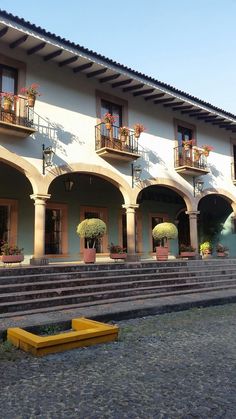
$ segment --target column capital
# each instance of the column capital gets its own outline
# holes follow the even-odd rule
[[[139,204],[123,204],[122,207],[123,208],[127,210],[128,209],[133,209],[134,210],[139,208]]]
[[[37,200],[45,201],[51,198],[51,194],[34,194],[30,195],[30,198],[36,201]]]
[[[190,216],[196,216],[201,213],[199,212],[201,211],[185,211],[185,215],[186,214]]]

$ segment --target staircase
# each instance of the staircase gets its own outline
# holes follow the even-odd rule
[[[218,260],[180,261],[157,262],[153,261],[136,263],[117,263],[86,265],[51,265],[43,267],[34,267],[4,268],[0,269],[0,318],[36,313],[40,313],[65,309],[70,309],[78,307],[85,307],[102,304],[129,301],[195,293],[200,293],[230,289],[236,289],[236,259]]]

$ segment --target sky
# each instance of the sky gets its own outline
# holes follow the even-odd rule
[[[116,2],[109,0],[41,0],[37,2],[30,0],[0,0],[0,9],[21,17],[47,30],[101,54],[118,62],[173,86],[232,113],[236,114],[236,0],[120,0]]]

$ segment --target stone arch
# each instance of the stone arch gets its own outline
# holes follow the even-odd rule
[[[199,203],[205,196],[212,195],[212,194],[219,195],[226,199],[235,211],[236,211],[236,196],[233,195],[233,194],[226,190],[219,188],[211,188],[204,190],[200,196],[198,197],[196,197],[196,204],[198,209]]]
[[[1,149],[1,153],[0,160],[1,161],[5,163],[19,171],[25,175],[29,181],[32,187],[33,191],[34,194],[38,193],[41,188],[40,189],[40,185],[42,182],[42,177],[36,168],[31,164],[23,158],[14,153],[11,152],[2,147]]]
[[[136,204],[139,193],[144,189],[149,186],[161,186],[168,187],[174,191],[182,197],[185,203],[186,203],[187,211],[193,211],[195,207],[194,201],[191,195],[187,189],[177,182],[171,179],[165,178],[157,178],[155,179],[148,179],[144,181],[141,182],[141,189],[140,187],[136,187],[133,191],[132,196],[132,201]]]
[[[128,183],[117,173],[107,168],[100,166],[96,165],[92,165],[85,163],[79,163],[73,163],[69,165],[64,165],[57,168],[53,169],[45,176],[44,181],[44,188],[43,193],[47,194],[51,183],[58,177],[63,175],[77,172],[80,173],[93,174],[108,181],[112,184],[119,189],[124,199],[124,204],[130,204],[132,195],[132,190]]]

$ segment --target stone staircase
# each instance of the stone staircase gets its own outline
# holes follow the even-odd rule
[[[188,260],[161,262],[152,261],[136,263],[114,263],[87,265],[51,265],[43,267],[18,267],[0,269],[0,318],[37,313],[97,305],[170,296],[230,289],[236,289],[236,259],[212,260]]]

